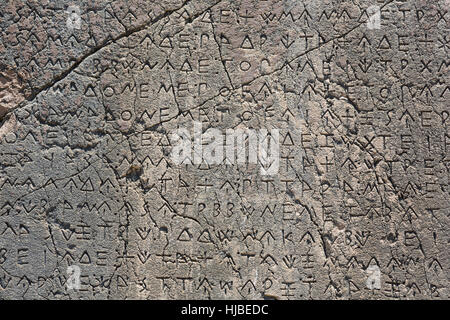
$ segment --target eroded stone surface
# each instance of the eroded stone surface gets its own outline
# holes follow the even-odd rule
[[[0,65],[0,120],[15,107],[24,101],[27,93],[27,86],[26,81],[23,76],[17,73],[10,67],[4,65]]]
[[[0,111],[3,122],[0,131],[0,298],[113,299],[259,299],[267,297],[283,299],[448,299],[449,189],[450,146],[448,1],[226,1],[197,0],[152,2],[146,1],[86,1],[76,7],[69,1],[7,1],[0,3],[1,31],[0,52],[4,66],[0,72]],[[176,165],[170,155],[175,142],[171,135],[179,127],[190,130],[200,121],[205,129],[278,129],[280,133],[280,167],[274,175],[261,175],[260,165],[201,164]],[[80,267],[81,287],[75,290],[68,287],[68,266]],[[380,11],[380,26],[372,13]]]

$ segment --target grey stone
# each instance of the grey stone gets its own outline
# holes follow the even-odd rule
[[[367,1],[266,1],[198,0],[149,2],[140,0],[106,2],[94,0],[77,3],[58,1],[9,1],[0,3],[0,299],[428,299],[448,299],[449,241],[450,96],[449,77],[449,0]],[[279,168],[273,174],[262,174],[263,158],[258,163],[176,164],[173,159],[174,135],[180,127],[192,133],[196,122],[206,129],[279,130]]]

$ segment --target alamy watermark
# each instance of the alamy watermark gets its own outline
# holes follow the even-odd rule
[[[373,6],[368,7],[366,11],[366,12],[368,16],[367,24],[367,28],[371,30],[374,29],[380,29],[381,27],[381,12],[380,7],[376,5],[371,5]]]
[[[171,157],[172,161],[177,165],[186,164],[191,164],[198,165],[203,164],[210,165],[235,164],[240,165],[251,164],[260,165],[260,175],[274,175],[278,173],[280,160],[279,129],[273,129],[269,130],[265,129],[228,129],[224,132],[218,129],[210,128],[203,132],[202,123],[198,122],[194,122],[193,131],[193,136],[187,128],[179,128],[173,133],[171,138],[176,142],[172,150]]]
[[[376,289],[381,289],[381,273],[380,268],[376,265],[370,265],[366,270],[368,277],[366,281],[366,287],[371,290]]]
[[[67,15],[66,24],[67,28],[68,28],[73,31],[73,29],[81,29],[81,19],[80,8],[75,5],[71,5],[67,8],[66,12],[68,16]]]
[[[79,266],[75,265],[70,265],[72,266],[68,266],[66,272],[67,272],[68,278],[66,282],[67,289],[72,290],[79,290],[81,286],[80,275],[81,277],[81,269]]]

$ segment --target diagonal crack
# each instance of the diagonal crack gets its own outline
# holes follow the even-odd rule
[[[80,57],[76,59],[72,66],[56,76],[50,81],[37,88],[31,88],[31,94],[25,97],[26,99],[25,101],[10,109],[4,114],[2,118],[4,118],[13,111],[22,107],[28,103],[34,100],[40,93],[49,89],[57,83],[65,78],[75,70],[87,59],[109,45],[129,36],[157,23],[163,19],[168,17],[177,11],[183,8],[193,0],[185,0],[181,6],[175,9],[169,10],[153,18],[138,26],[130,28],[120,35],[113,39],[108,38],[100,44],[94,47],[93,47]]]

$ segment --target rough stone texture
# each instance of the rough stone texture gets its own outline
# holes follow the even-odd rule
[[[137,0],[108,2],[93,0],[79,2],[80,28],[70,28],[70,1],[31,1],[7,0],[0,2],[0,299],[188,299],[440,299],[449,297],[449,171],[450,167],[449,0],[355,1],[237,1],[223,0],[151,1]],[[279,173],[269,176],[261,175],[258,165],[175,165],[171,159],[172,133],[177,127],[192,128],[195,121],[223,130],[231,128],[280,129],[281,159]],[[67,287],[67,267],[73,265],[81,267],[81,286],[78,291]],[[377,4],[381,10],[381,28],[368,28],[366,8]],[[380,288],[368,288],[367,281],[374,267],[381,271]]]

